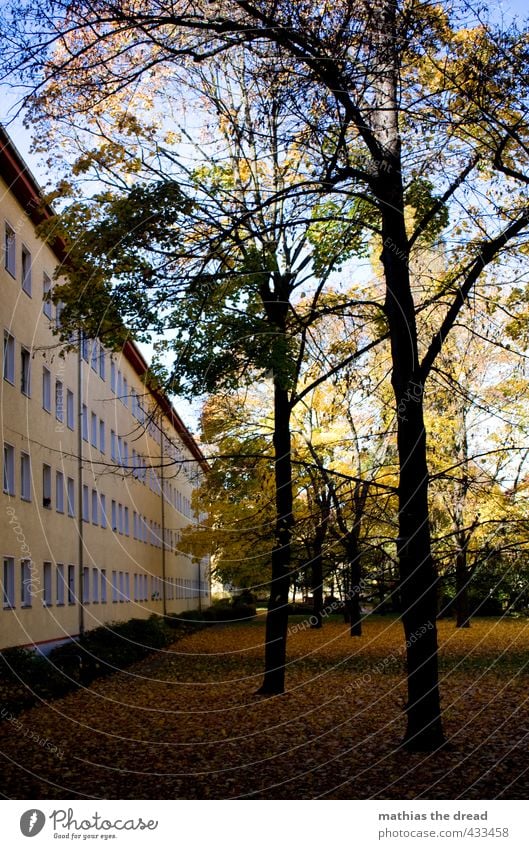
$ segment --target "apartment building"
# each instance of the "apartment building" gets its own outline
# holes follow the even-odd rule
[[[49,646],[100,624],[209,605],[209,560],[196,561],[178,552],[181,529],[194,520],[191,505],[192,493],[208,469],[203,454],[167,398],[146,388],[144,380],[148,365],[136,345],[129,341],[119,353],[107,351],[98,340],[82,338],[74,351],[65,352],[52,332],[61,308],[43,299],[52,287],[54,270],[60,257],[60,247],[53,249],[37,237],[35,227],[46,213],[38,204],[39,188],[6,133],[0,127],[0,236],[3,250],[0,259],[0,311],[3,329],[0,417],[3,448],[3,488],[0,511],[2,606],[0,610],[0,648],[16,645]]]

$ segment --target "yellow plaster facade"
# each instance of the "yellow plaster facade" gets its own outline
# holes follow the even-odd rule
[[[178,552],[179,533],[192,519],[191,496],[207,467],[202,453],[166,398],[154,397],[141,382],[147,366],[136,346],[128,342],[120,354],[106,352],[98,341],[83,340],[80,352],[63,353],[51,329],[57,318],[56,307],[42,299],[51,282],[58,257],[34,233],[39,214],[30,196],[39,190],[3,130],[0,139],[0,233],[2,245],[0,264],[0,310],[3,336],[0,417],[3,452],[3,486],[0,509],[2,605],[0,612],[0,648],[16,645],[49,645],[104,623],[206,606],[210,603],[209,566],[207,558],[199,563]]]

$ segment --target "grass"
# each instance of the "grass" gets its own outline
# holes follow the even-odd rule
[[[529,792],[529,769],[526,758],[529,723],[527,692],[529,661],[529,621],[477,619],[471,629],[458,630],[447,620],[439,622],[440,668],[444,726],[453,748],[432,755],[410,754],[398,748],[405,729],[405,652],[401,625],[393,618],[369,616],[361,639],[349,638],[347,626],[338,618],[329,617],[321,631],[299,628],[305,617],[292,617],[288,649],[287,692],[282,696],[264,699],[254,695],[262,678],[264,619],[202,630],[106,679],[48,704],[39,705],[0,726],[0,751],[3,755],[4,791],[12,798],[338,798],[526,798]]]

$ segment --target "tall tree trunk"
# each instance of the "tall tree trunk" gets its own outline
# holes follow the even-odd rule
[[[351,637],[359,637],[362,635],[361,592],[361,568],[360,553],[358,545],[358,541],[355,533],[349,535],[347,542],[347,549],[349,564],[349,587],[346,604]]]
[[[437,580],[431,550],[428,501],[428,472],[426,456],[426,436],[423,412],[423,379],[419,364],[415,312],[409,277],[408,258],[409,253],[404,218],[404,201],[398,153],[387,162],[391,192],[384,191],[383,214],[383,246],[382,258],[386,281],[386,310],[390,331],[392,358],[392,381],[397,409],[397,440],[399,460],[399,537],[397,542],[403,622],[406,640],[408,684],[407,725],[404,743],[409,750],[433,751],[444,743],[441,719],[438,673],[436,616],[437,610]]]
[[[456,628],[470,628],[470,613],[468,591],[468,586],[471,576],[467,566],[467,551],[466,542],[462,546],[460,543],[456,556],[456,596],[455,600],[456,614]]]
[[[311,628],[322,628],[323,622],[323,552],[321,543],[317,539],[315,542],[315,551],[312,563],[311,571],[312,583],[313,605],[313,618],[317,620],[311,624]]]
[[[275,377],[274,382],[274,437],[275,492],[276,510],[275,543],[271,558],[271,588],[266,625],[265,666],[264,679],[258,694],[279,694],[284,692],[290,580],[291,534],[293,519],[290,413],[290,404],[287,390],[281,386],[279,378]]]

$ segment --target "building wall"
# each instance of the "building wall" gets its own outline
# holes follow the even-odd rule
[[[34,222],[3,178],[0,182],[0,309],[3,337],[0,418],[4,456],[0,512],[1,574],[3,602],[0,612],[0,647],[56,641],[79,633],[81,611],[86,630],[104,623],[164,612],[177,612],[209,603],[208,560],[198,564],[178,552],[179,531],[191,521],[191,493],[206,469],[203,456],[166,399],[155,398],[141,382],[146,364],[136,347],[128,342],[121,353],[106,352],[98,341],[84,340],[80,352],[64,352],[52,330],[58,310],[42,300],[57,263],[55,253],[36,236]],[[82,576],[80,570],[80,525],[82,530]],[[83,460],[79,464],[79,433]],[[79,360],[82,384],[79,392]]]

